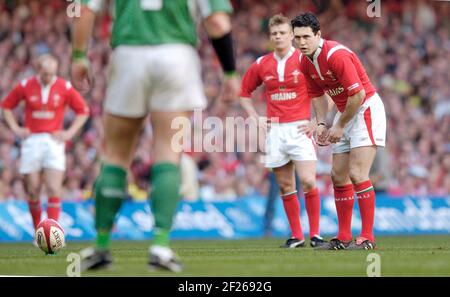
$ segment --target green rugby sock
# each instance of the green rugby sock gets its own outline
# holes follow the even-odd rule
[[[95,205],[95,225],[97,232],[97,236],[96,247],[99,249],[109,249],[110,245],[110,235],[114,222],[115,217],[121,206],[126,196],[127,179],[126,177],[127,173],[125,169],[121,167],[104,163],[94,185]]]
[[[151,173],[151,184],[152,190],[150,196],[150,203],[155,222],[154,245],[169,246],[169,233],[171,229],[174,215],[175,214],[177,205],[180,199],[180,195],[179,191],[181,179],[179,169],[177,165],[172,163],[157,163],[152,166]]]

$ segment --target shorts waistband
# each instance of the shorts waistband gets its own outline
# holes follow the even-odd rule
[[[297,125],[304,123],[308,123],[311,121],[307,119],[303,119],[305,120],[300,120],[289,122],[285,122],[281,123],[277,122],[270,123],[270,125],[284,126]]]

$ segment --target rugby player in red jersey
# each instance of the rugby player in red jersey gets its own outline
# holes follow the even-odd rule
[[[307,132],[310,121],[310,109],[311,101],[307,93],[305,79],[299,68],[299,51],[292,46],[293,34],[289,19],[281,15],[274,15],[269,22],[270,39],[275,51],[259,58],[250,66],[242,80],[241,93],[241,105],[253,119],[264,123],[252,103],[251,99],[253,91],[262,84],[265,88],[265,95],[267,102],[267,118],[271,120],[266,142],[265,166],[272,169],[279,185],[284,207],[289,223],[292,235],[282,247],[291,248],[306,246],[300,222],[300,206],[297,194],[295,180],[295,171],[297,171],[305,197],[305,204],[309,219],[311,246],[315,247],[326,243],[320,236],[319,226],[320,216],[320,199],[318,190],[316,186],[316,166],[317,160],[314,139]],[[298,126],[304,126],[303,132],[298,133]]]
[[[297,16],[291,22],[293,28],[295,45],[300,49],[302,55],[300,59],[300,69],[305,76],[309,96],[311,96],[317,119],[317,143],[322,144],[334,143],[333,154],[332,177],[339,229],[337,236],[326,245],[321,246],[320,249],[374,249],[376,244],[373,232],[375,203],[375,193],[369,177],[369,172],[375,157],[378,146],[385,146],[386,128],[386,117],[383,103],[369,79],[364,68],[356,54],[346,47],[334,41],[326,40],[321,37],[320,25],[316,16],[308,12]],[[352,243],[351,223],[355,192],[358,202],[362,225],[361,234]],[[332,126],[328,129],[326,123],[327,106],[324,99],[325,94],[329,95],[335,103],[338,110]]]
[[[47,217],[58,221],[60,212],[60,201],[65,168],[65,142],[72,139],[88,119],[89,108],[80,94],[72,87],[71,83],[57,76],[58,62],[53,56],[46,54],[38,58],[37,76],[22,80],[0,103],[4,113],[5,121],[15,134],[22,139],[20,155],[20,164],[19,172],[25,176],[25,183],[28,196],[29,208],[35,229],[41,220],[41,213],[40,194],[43,183],[48,194]],[[69,129],[63,130],[63,123],[66,105],[77,114]],[[24,125],[22,128],[15,118],[12,110],[22,102],[24,102]]]

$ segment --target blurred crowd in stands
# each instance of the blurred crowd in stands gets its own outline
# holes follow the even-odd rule
[[[272,50],[267,37],[267,21],[273,15],[280,12],[289,17],[305,11],[317,12],[321,21],[323,37],[343,43],[358,54],[385,104],[388,120],[387,148],[379,150],[372,174],[375,190],[396,196],[411,195],[419,196],[430,195],[442,196],[450,194],[450,20],[450,6],[449,2],[414,1],[381,1],[380,17],[367,17],[367,1],[333,0],[329,1],[265,0],[235,0],[233,22],[237,53],[238,70],[242,74],[255,59]],[[70,34],[71,19],[66,14],[67,1],[62,0],[20,0],[16,1],[0,0],[0,98],[4,97],[20,80],[34,75],[34,61],[41,53],[53,53],[59,60],[59,75],[69,80],[71,55]],[[259,153],[216,152],[212,153],[190,152],[187,146],[183,159],[184,192],[187,200],[233,200],[238,197],[255,194],[265,196],[269,188],[268,172],[261,162]],[[94,87],[84,95],[91,108],[91,117],[80,135],[67,144],[67,168],[63,200],[80,200],[89,198],[94,179],[99,169],[102,103],[107,82],[107,67],[111,51],[108,39],[112,19],[106,12],[97,18],[94,41],[90,45],[89,55],[95,79]],[[26,195],[18,168],[20,141],[1,119],[0,124],[0,199],[24,199]],[[210,104],[202,117],[214,116],[223,119],[228,116],[246,116],[237,104],[228,108],[220,102],[220,65],[206,39],[206,35],[202,33],[199,49],[202,60],[205,91]],[[149,170],[152,163],[151,145],[152,135],[150,123],[146,123],[129,175],[130,183],[129,192],[132,199],[143,200],[147,197]],[[332,195],[331,174],[331,147],[320,147],[318,169],[319,188],[322,195]],[[255,105],[261,114],[265,114],[265,105],[261,89],[254,94]],[[15,115],[23,120],[23,108],[16,108]],[[66,122],[70,122],[75,115],[67,111]],[[193,129],[202,129],[202,123],[195,123]],[[248,143],[248,139],[236,138],[236,142]]]

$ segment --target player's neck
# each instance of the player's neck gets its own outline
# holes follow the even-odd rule
[[[318,49],[314,50],[310,55],[306,55],[309,57],[307,58],[313,59],[314,55],[317,50]]]
[[[311,53],[310,55],[306,55],[312,60],[313,60],[318,50],[322,48],[324,42],[322,38],[320,38],[319,42],[316,47]],[[318,52],[317,56],[319,54]]]
[[[283,59],[289,52],[291,48],[292,47],[286,47],[288,48],[280,49],[275,49],[275,53],[278,58]]]
[[[53,85],[53,84],[56,80],[56,75],[53,75],[51,79],[46,83],[42,80],[40,76],[36,77],[38,78],[39,85],[40,84],[44,87],[49,87],[47,86]]]

